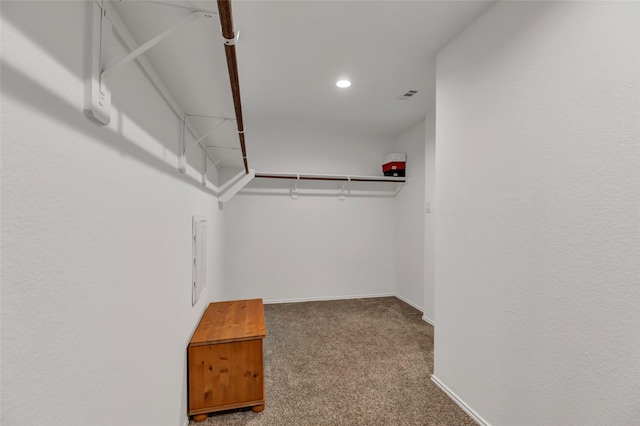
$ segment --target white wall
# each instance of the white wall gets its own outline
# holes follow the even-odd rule
[[[239,195],[224,205],[227,228],[225,279],[225,297],[229,299],[260,297],[268,301],[334,298],[373,295],[388,295],[394,292],[393,229],[393,206],[388,200],[359,198],[340,201],[335,197],[302,196],[296,200],[279,195]]]
[[[423,121],[406,130],[396,137],[392,152],[402,152],[407,154],[407,184],[398,195],[394,202],[395,212],[395,240],[396,292],[398,296],[423,311],[425,270],[424,266],[425,256],[424,250],[425,238],[425,213],[424,209],[425,197],[425,122]]]
[[[435,297],[435,272],[434,268],[435,256],[435,222],[434,218],[435,200],[435,179],[436,171],[435,154],[436,150],[435,141],[435,113],[432,112],[426,116],[425,123],[425,134],[424,163],[425,167],[424,186],[425,213],[424,226],[424,258],[423,262],[424,270],[424,287],[423,294],[424,298],[423,309],[423,319],[435,325],[434,303]],[[427,207],[430,207],[430,213],[427,213]]]
[[[200,174],[191,167],[187,176],[178,174],[176,155],[180,124],[136,66],[125,67],[113,77],[114,122],[106,128],[84,117],[84,63],[90,39],[87,26],[92,2],[2,2],[2,160],[1,311],[2,333],[2,425],[76,425],[88,422],[95,425],[178,425],[186,422],[186,346],[208,301],[222,294],[222,214],[212,193],[199,186]],[[210,219],[208,284],[195,308],[191,306],[191,217],[196,213]],[[192,164],[202,164],[195,149]]]
[[[386,294],[395,292],[394,261],[394,199],[349,197],[341,202],[336,195],[322,196],[300,195],[296,201],[285,195],[254,195],[240,194],[224,205],[227,234],[225,246],[225,297],[229,299],[248,297],[261,297],[267,301],[332,298]],[[389,151],[390,139],[350,133],[343,129],[321,128],[308,124],[281,119],[270,124],[252,125],[249,152],[250,166],[258,171],[381,175],[381,157]],[[280,185],[290,185],[290,181],[281,181]],[[253,186],[264,184],[254,179]],[[307,181],[300,186],[313,186]]]
[[[394,138],[373,134],[363,134],[347,124],[328,123],[323,125],[313,121],[297,118],[278,117],[267,121],[255,117],[250,119],[252,124],[247,130],[247,149],[251,167],[261,172],[276,172],[378,175],[382,174],[382,157],[387,153]]]
[[[640,285],[640,146],[640,4],[603,2],[498,2],[438,55],[436,130],[437,139],[436,296],[435,376],[491,425],[635,425],[640,423]]]

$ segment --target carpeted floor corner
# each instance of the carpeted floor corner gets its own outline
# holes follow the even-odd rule
[[[198,423],[191,421],[189,426],[236,425],[280,425],[285,426],[326,425],[475,425],[475,423],[430,380],[433,369],[433,327],[422,320],[420,311],[393,297],[265,305],[267,332],[265,346],[266,409],[259,414],[246,409],[211,414],[206,421]]]

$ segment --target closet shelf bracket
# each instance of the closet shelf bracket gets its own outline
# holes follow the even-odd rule
[[[213,165],[215,166],[232,154],[236,151],[240,149],[241,148],[231,147],[223,147],[211,146],[207,146],[207,148],[212,148],[225,149],[229,150],[229,151],[216,160]]]
[[[300,179],[300,175],[298,173],[296,176],[296,180],[293,181],[290,192],[290,197],[295,200],[298,199],[299,195],[298,190],[298,183]]]
[[[186,121],[189,115],[185,115],[182,120],[182,127],[181,138],[179,142],[180,149],[179,170],[182,174],[186,172],[186,153],[195,146],[200,145],[203,140],[212,133],[219,127],[223,124],[227,122],[233,120],[229,118],[225,118],[211,117],[222,120],[214,126],[210,130],[187,146],[185,138],[186,132]],[[214,166],[215,166],[219,163],[221,159],[215,161]],[[205,149],[212,147],[212,146],[205,145]]]
[[[216,130],[220,125],[224,124],[227,120],[228,119],[224,119],[224,120],[217,124],[207,132],[194,141],[191,145],[187,147],[185,143],[185,141],[183,141],[183,145],[185,145],[185,149],[184,150],[183,155],[192,148],[199,144],[202,141],[208,136]],[[185,121],[186,120],[183,120],[183,126]]]
[[[145,52],[165,39],[183,27],[201,17],[212,18],[212,13],[197,11],[193,12],[171,27],[134,49],[129,53],[110,65],[107,61],[113,36],[113,24],[107,12],[106,1],[100,4],[94,0],[93,5],[91,60],[90,100],[85,111],[86,115],[93,118],[106,125],[110,123],[111,109],[111,92],[109,86],[109,75],[126,64],[136,59]]]
[[[350,184],[351,178],[350,176],[347,176],[347,181],[343,183],[342,187],[339,192],[338,197],[338,199],[342,201],[345,200],[349,192],[347,189],[349,182]]]
[[[212,15],[204,12],[193,12],[180,21],[143,44],[113,64],[106,67],[101,73],[102,78],[111,73],[125,64],[135,59],[142,54],[171,35],[184,26],[192,22],[200,17],[207,17],[211,19]]]

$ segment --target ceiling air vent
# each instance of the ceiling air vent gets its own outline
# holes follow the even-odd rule
[[[405,99],[403,100],[409,99],[413,96],[419,92],[416,90],[409,90],[400,97],[400,99]]]

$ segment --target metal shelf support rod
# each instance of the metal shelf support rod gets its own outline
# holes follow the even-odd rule
[[[122,58],[115,63],[107,67],[103,70],[101,75],[103,78],[122,66],[127,63],[132,61],[149,49],[157,44],[175,32],[182,27],[190,23],[196,19],[203,16],[211,17],[213,15],[202,12],[194,12],[189,15],[174,25],[138,47]]]

